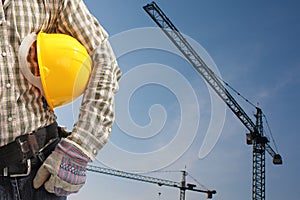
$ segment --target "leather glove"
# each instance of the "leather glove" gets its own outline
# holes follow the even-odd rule
[[[86,180],[86,169],[87,163],[91,161],[79,148],[67,139],[62,139],[55,149],[45,161],[40,168],[37,173],[34,179],[33,184],[35,189],[39,188],[43,185],[48,192],[56,194],[58,196],[66,196],[70,194],[78,192],[79,190],[84,184]]]

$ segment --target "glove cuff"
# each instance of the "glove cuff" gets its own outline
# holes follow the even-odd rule
[[[86,165],[87,163],[92,161],[87,155],[81,147],[76,143],[68,139],[64,138],[63,138],[57,146],[55,150],[57,153],[62,154],[63,154],[74,160],[74,159],[81,163],[81,164]]]

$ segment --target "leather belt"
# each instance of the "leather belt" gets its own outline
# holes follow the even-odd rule
[[[0,147],[0,176],[7,176],[14,177],[25,176],[29,175],[32,167],[36,166],[44,161],[46,157],[50,154],[60,140],[59,134],[58,127],[56,122],[53,123],[30,134],[22,135],[16,138],[15,141],[8,144],[4,146]]]

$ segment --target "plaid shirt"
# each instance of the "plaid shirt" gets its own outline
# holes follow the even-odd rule
[[[37,33],[42,30],[47,33],[64,33],[72,36],[81,42],[86,48],[93,60],[93,68],[87,88],[83,96],[78,122],[73,126],[72,135],[68,138],[82,148],[85,153],[92,159],[95,157],[99,150],[106,142],[109,136],[114,118],[114,96],[118,88],[118,81],[120,77],[120,71],[117,65],[116,59],[108,41],[108,35],[95,18],[90,13],[82,0],[6,0],[3,6],[0,4],[0,31],[1,36],[0,43],[1,47],[0,52],[0,96],[1,100],[0,111],[0,146],[6,145],[22,134],[30,133],[55,121],[56,117],[53,111],[49,110],[44,104],[43,98],[38,89],[31,85],[24,77],[20,71],[18,64],[18,48],[24,37],[33,32]]]

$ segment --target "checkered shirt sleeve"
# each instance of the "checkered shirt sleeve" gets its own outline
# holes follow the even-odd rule
[[[108,35],[98,22],[90,13],[87,8],[81,0],[67,0],[61,5],[57,30],[62,33],[66,33],[78,39],[87,49],[93,60],[93,67],[89,82],[82,100],[78,122],[73,127],[72,134],[69,138],[82,148],[85,153],[92,159],[96,156],[99,150],[107,141],[109,137],[114,119],[114,96],[118,89],[118,81],[120,77],[120,71],[115,56],[108,40]]]

